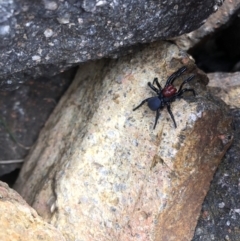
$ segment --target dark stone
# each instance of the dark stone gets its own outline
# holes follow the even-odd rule
[[[150,1],[122,0],[44,0],[40,1],[36,0],[6,0],[0,2],[0,52],[1,56],[0,67],[0,81],[2,84],[2,88],[8,88],[33,77],[54,75],[74,65],[90,60],[98,59],[104,57],[117,57],[132,51],[132,46],[141,43],[151,42],[160,39],[164,39],[180,35],[191,31],[199,27],[208,16],[215,11],[222,1],[216,0],[185,0],[163,1],[153,0]]]
[[[240,66],[239,62],[240,56],[240,44],[239,46],[240,38],[240,20],[239,16],[240,12],[240,1],[235,9],[230,12],[235,12],[228,21],[228,23],[224,25],[222,24],[222,28],[215,31],[204,38],[202,36],[202,40],[191,49],[189,51],[190,55],[192,55],[195,60],[198,67],[207,73],[218,72],[235,72],[240,70]],[[206,26],[206,30],[210,28],[210,26]],[[213,25],[214,29],[218,28]],[[229,6],[233,4],[229,2]],[[215,18],[214,22],[218,22]],[[227,11],[226,9],[224,13]]]
[[[58,101],[71,82],[75,73],[74,68],[61,74],[51,77],[51,79],[42,77],[34,80],[28,80],[15,91],[0,91],[0,151],[1,155],[0,160],[0,181],[6,181],[16,178],[16,173],[12,173],[13,177],[7,177],[6,174],[11,172],[16,169],[21,167],[23,160],[29,151],[29,147],[31,147],[36,140],[41,129],[44,125],[48,117],[56,105]],[[7,183],[12,185],[12,181]]]

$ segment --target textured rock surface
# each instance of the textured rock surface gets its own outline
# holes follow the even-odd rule
[[[164,42],[160,42],[152,45],[131,56],[114,61],[101,61],[87,64],[81,67],[75,80],[57,107],[41,133],[37,143],[28,157],[15,187],[31,205],[47,220],[59,228],[64,234],[67,240],[145,240],[189,240],[192,236],[203,199],[207,191],[214,172],[231,141],[230,119],[225,105],[222,101],[214,99],[206,90],[207,78],[202,72],[197,70],[187,55],[174,45]],[[198,94],[196,98],[190,95],[172,104],[172,110],[178,125],[176,130],[166,110],[162,111],[162,115],[155,130],[152,130],[155,116],[146,106],[134,112],[131,109],[143,99],[152,95],[146,83],[156,77],[164,84],[167,77],[184,65],[188,66],[188,71],[176,82],[176,86],[193,73],[197,76],[190,84]]]
[[[233,73],[216,73],[208,74],[209,79],[210,81],[208,85],[209,89],[212,93],[220,98],[227,104],[233,108],[240,108],[240,97],[239,99],[240,93],[240,72],[237,72]]]
[[[143,43],[175,36],[191,31],[199,27],[202,23],[216,8],[219,4],[219,0],[196,0],[154,1],[110,0],[106,1],[86,0],[45,0],[41,1],[35,0],[6,0],[0,2],[0,34],[1,38],[0,45],[0,79],[2,83],[2,89],[24,81],[28,78],[45,75],[49,76],[57,73],[75,64],[94,59],[98,59],[107,56],[115,56],[121,54],[126,54],[130,47],[139,43]]]
[[[18,193],[11,189],[4,183],[0,181],[0,224],[0,241],[25,241],[29,240],[34,241],[40,240],[53,241],[65,241],[65,239],[61,233],[55,228],[51,225],[43,221],[41,217],[39,217],[35,210],[30,207],[22,198]]]
[[[50,78],[40,78],[33,80],[26,81],[18,90],[12,91],[0,91],[0,171],[0,179],[11,184],[8,178],[2,176],[18,168],[22,165],[14,161],[18,160],[19,161],[27,155],[31,146],[35,143],[39,133],[47,119],[53,110],[60,98],[67,89],[76,73],[76,70],[70,70]]]
[[[240,185],[239,181],[240,159],[239,155],[240,151],[240,137],[239,132],[240,128],[239,89],[239,72],[234,73],[216,73],[208,74],[209,81],[208,88],[210,92],[220,98],[232,108],[231,112],[233,116],[234,136],[233,144],[227,152],[217,170],[211,183],[210,189],[204,201],[201,212],[195,232],[194,237],[192,241],[207,241],[216,240],[220,241],[231,240],[240,240],[240,232],[239,234],[240,227],[239,190]]]
[[[192,241],[208,241],[215,240],[219,241],[234,240],[240,240],[240,210],[239,206],[240,194],[240,181],[239,177],[240,169],[240,155],[239,157],[240,149],[240,109],[234,109],[232,111],[234,127],[234,139],[232,145],[224,157],[216,172],[209,191],[204,201],[199,221]]]
[[[193,47],[197,44],[206,36],[211,34],[217,30],[221,27],[227,24],[234,15],[238,12],[239,12],[240,4],[239,0],[226,0],[221,2],[223,2],[223,4],[216,13],[212,14],[200,28],[192,32],[187,34],[183,34],[182,36],[174,38],[175,43],[183,49],[188,50]]]

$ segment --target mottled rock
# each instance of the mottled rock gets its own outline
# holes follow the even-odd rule
[[[164,39],[180,35],[198,28],[202,23],[216,8],[219,4],[219,0],[202,0],[148,1],[117,0],[99,1],[54,0],[32,1],[19,0],[15,1],[10,0],[0,1],[0,34],[1,38],[0,45],[0,82],[2,88],[11,87],[23,82],[32,77],[47,76],[56,74],[72,66],[89,60],[98,59],[108,56],[116,57],[125,54],[133,50],[133,45],[150,42],[160,39]]]
[[[25,241],[29,240],[34,241],[44,240],[49,241],[65,241],[65,239],[61,233],[55,228],[51,225],[45,222],[37,213],[37,212],[28,205],[17,192],[9,188],[7,184],[0,182],[0,224],[0,241]]]
[[[208,85],[209,89],[212,93],[220,98],[227,104],[232,108],[240,108],[240,97],[239,99],[240,93],[240,72],[230,73],[223,73],[218,72],[214,73],[208,74],[208,77],[210,81]]]
[[[228,115],[228,110],[224,102],[211,96],[206,90],[207,78],[205,74],[197,69],[186,53],[182,51],[172,44],[165,42],[160,42],[151,45],[132,55],[118,60],[93,62],[81,66],[76,78],[56,108],[40,134],[38,141],[27,158],[15,187],[27,201],[48,221],[58,227],[68,240],[139,240],[179,241],[188,240],[192,237],[203,199],[207,191],[214,172],[231,141],[231,120]],[[178,127],[175,129],[167,111],[163,110],[156,129],[153,130],[155,115],[146,105],[133,112],[132,109],[144,99],[152,95],[147,83],[157,76],[163,86],[168,76],[184,65],[187,66],[187,70],[174,84],[178,86],[188,77],[195,73],[195,78],[185,86],[194,88],[197,93],[196,97],[186,93],[183,99],[173,102],[172,108]]]

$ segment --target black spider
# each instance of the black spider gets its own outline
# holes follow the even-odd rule
[[[153,129],[155,129],[158,120],[160,116],[160,110],[164,108],[166,106],[169,113],[174,123],[175,128],[177,128],[177,126],[172,112],[170,107],[170,103],[176,100],[176,98],[181,98],[183,93],[187,91],[191,91],[195,97],[195,94],[196,96],[194,89],[190,88],[190,89],[185,88],[183,89],[184,84],[185,84],[194,78],[194,75],[191,76],[184,80],[177,91],[173,84],[174,80],[178,77],[184,72],[188,69],[184,66],[177,71],[172,74],[167,80],[165,85],[163,89],[162,88],[158,81],[158,78],[154,78],[153,83],[148,82],[148,86],[154,91],[157,93],[157,96],[148,98],[144,100],[136,107],[132,110],[134,111],[140,107],[146,102],[148,103],[148,107],[153,111],[156,111],[156,115],[154,127]],[[156,83],[157,88],[153,85]]]

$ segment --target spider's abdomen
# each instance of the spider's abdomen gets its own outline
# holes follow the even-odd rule
[[[153,111],[155,111],[159,109],[161,105],[161,100],[157,97],[152,97],[154,98],[150,98],[148,101],[148,107]]]
[[[169,85],[165,87],[162,91],[163,96],[166,97],[172,97],[177,91],[177,90],[173,85]]]

